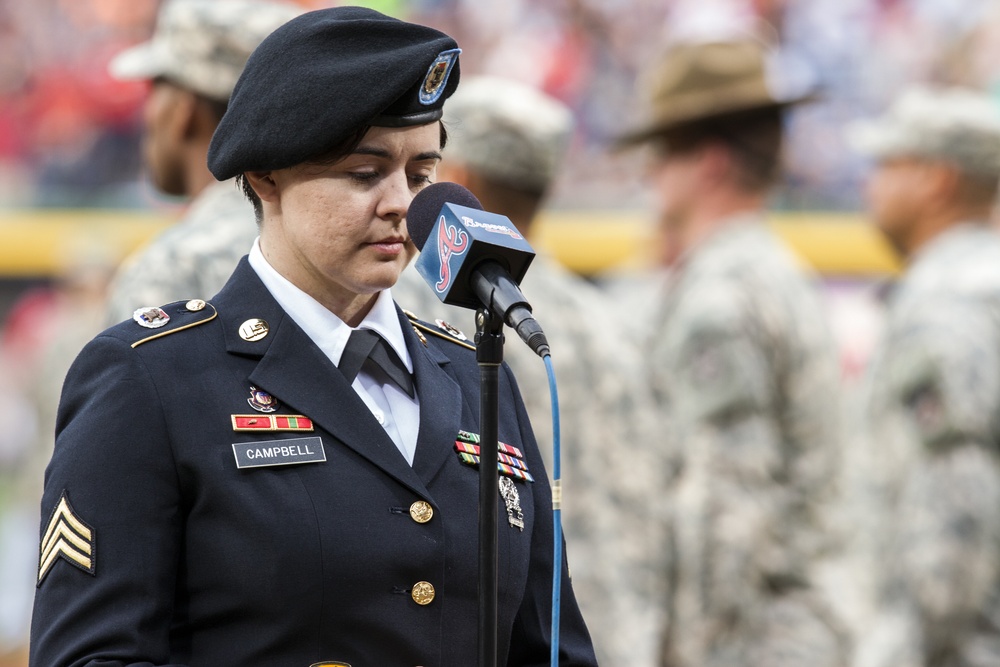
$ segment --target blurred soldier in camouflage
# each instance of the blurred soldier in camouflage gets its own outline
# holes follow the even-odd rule
[[[650,72],[651,115],[644,127],[624,137],[624,145],[645,144],[651,149],[650,177],[658,205],[663,256],[672,269],[671,281],[657,308],[646,361],[655,397],[675,439],[664,444],[663,491],[653,498],[668,507],[669,549],[664,550],[659,576],[671,583],[659,665],[690,667],[841,667],[846,662],[846,637],[815,584],[814,565],[827,547],[825,515],[839,459],[838,376],[835,352],[818,295],[796,261],[763,223],[766,198],[779,173],[783,108],[807,98],[777,99],[766,84],[763,48],[757,42],[745,41],[675,44]]]
[[[1000,109],[988,96],[967,90],[919,88],[904,93],[883,117],[851,126],[848,137],[857,149],[877,161],[867,189],[871,219],[905,258],[905,272],[889,294],[884,337],[871,365],[865,415],[869,433],[859,468],[864,474],[865,527],[873,570],[876,616],[859,640],[858,667],[982,667],[1000,665],[1000,240],[988,225],[996,201],[1000,171]]]
[[[634,381],[639,373],[635,347],[607,316],[610,311],[602,292],[539,252],[521,286],[550,342],[560,393],[564,512],[563,519],[575,591],[602,665],[638,665],[632,657],[652,635],[650,620],[637,601],[624,597],[621,591],[650,589],[648,579],[635,587],[624,587],[621,577],[640,576],[637,559],[652,548],[639,514],[631,511],[634,477],[642,472],[641,451],[650,438],[651,401],[645,388]],[[524,84],[497,77],[466,77],[443,111],[450,138],[436,180],[456,182],[472,190],[486,210],[508,216],[525,237],[531,238],[532,224],[559,172],[572,130],[572,115],[560,102]],[[517,379],[542,453],[552,462],[551,406],[544,364],[515,337],[508,337],[504,355]],[[425,319],[439,318],[469,332],[475,328],[473,311],[443,305],[411,265],[391,290],[396,303]]]
[[[126,261],[110,286],[108,324],[131,318],[137,308],[158,305],[190,297],[210,298],[221,288],[242,256],[248,253],[257,234],[253,209],[233,181],[218,183],[207,169],[207,154],[209,143],[249,54],[266,35],[300,12],[295,6],[256,0],[168,0],[162,7],[153,38],[118,55],[110,65],[111,74],[120,79],[145,79],[153,84],[144,112],[145,130],[144,159],[153,184],[164,193],[192,199],[183,218]]]

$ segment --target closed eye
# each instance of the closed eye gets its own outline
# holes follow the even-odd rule
[[[348,176],[353,180],[360,183],[368,183],[373,182],[381,176],[380,172],[374,171],[366,171],[362,172],[349,172]]]

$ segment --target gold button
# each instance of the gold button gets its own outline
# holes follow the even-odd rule
[[[428,582],[422,581],[415,584],[414,585],[411,592],[411,597],[417,604],[422,606],[430,604],[434,600],[435,594],[435,588]]]
[[[410,506],[409,511],[411,517],[416,523],[423,524],[429,522],[433,516],[433,509],[430,504],[425,501],[421,500],[415,502]]]
[[[242,324],[239,330],[239,334],[245,341],[252,342],[260,340],[267,336],[269,331],[269,326],[266,321],[258,318],[254,318],[246,321]]]
[[[186,304],[186,308],[188,311],[195,312],[203,310],[206,306],[206,302],[201,299],[191,299]]]

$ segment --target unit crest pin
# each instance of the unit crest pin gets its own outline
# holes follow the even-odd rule
[[[441,319],[436,319],[435,322],[437,326],[459,340],[467,341],[468,337],[460,330],[449,323]]]
[[[280,403],[270,394],[251,385],[251,395],[248,401],[249,405],[255,410],[265,413],[271,413],[276,411]]]
[[[158,328],[167,324],[170,319],[169,315],[161,308],[157,307],[143,307],[134,311],[133,316],[133,320],[141,326],[147,328]]]

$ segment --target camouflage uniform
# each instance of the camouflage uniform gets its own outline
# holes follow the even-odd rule
[[[640,510],[651,502],[644,494],[649,487],[636,481],[651,469],[646,460],[653,438],[651,401],[641,382],[636,346],[607,314],[612,312],[601,291],[541,254],[534,261],[521,286],[549,340],[558,384],[562,451],[563,521],[576,597],[589,627],[601,664],[638,666],[649,662],[638,657],[651,654],[655,618],[648,602],[653,583],[641,567],[655,547],[647,516]],[[551,466],[553,443],[550,394],[544,362],[516,337],[508,334],[503,356],[515,374],[542,453]],[[404,308],[430,321],[440,318],[473,336],[474,311],[443,305],[411,265],[392,289],[393,298]]]
[[[302,12],[295,4],[262,0],[168,0],[162,4],[152,39],[119,53],[109,64],[110,75],[122,80],[165,80],[208,99],[227,102],[252,50],[276,28]],[[254,211],[232,180],[208,186],[195,197],[183,220],[128,259],[110,286],[107,325],[131,318],[136,309],[193,297],[210,298],[223,286],[242,256],[248,253],[257,234]]]
[[[857,489],[868,507],[863,522],[877,587],[877,622],[861,637],[857,665],[867,667],[976,667],[1000,664],[1000,399],[1000,238],[984,225],[962,224],[939,235],[919,252],[889,298],[885,336],[870,368],[867,419],[871,429],[862,463],[866,484]]]
[[[184,219],[163,232],[146,247],[127,259],[113,281],[109,291],[109,309],[106,323],[110,325],[131,317],[137,308],[162,304],[186,298],[209,298],[221,289],[243,255],[248,253],[258,233],[252,206],[232,180],[210,185],[193,201]]]
[[[668,507],[669,550],[663,552],[659,575],[668,582],[668,616],[661,664],[688,667],[839,667],[846,662],[843,633],[813,584],[813,562],[831,547],[824,520],[837,465],[838,427],[838,376],[834,350],[820,302],[793,259],[754,215],[725,221],[722,228],[694,249],[676,271],[654,326],[648,361],[654,395],[673,432],[674,448],[663,455],[680,457],[679,474],[674,461],[666,461],[661,502]]]

